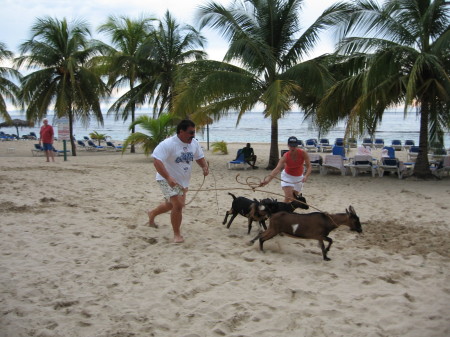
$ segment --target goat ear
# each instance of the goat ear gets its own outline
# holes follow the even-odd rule
[[[356,215],[356,213],[353,207],[353,206],[350,205],[349,207],[349,211],[353,214]]]

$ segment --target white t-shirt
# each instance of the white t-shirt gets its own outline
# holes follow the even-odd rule
[[[152,157],[162,161],[170,176],[171,176],[184,188],[188,188],[191,175],[192,167],[192,163],[194,160],[198,160],[204,157],[204,154],[197,140],[193,139],[190,144],[182,142],[176,135],[162,141],[154,150],[152,154]],[[165,180],[158,172],[156,175],[156,180]]]

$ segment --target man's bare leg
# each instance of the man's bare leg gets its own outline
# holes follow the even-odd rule
[[[167,212],[171,210],[172,209],[172,205],[171,202],[167,201],[163,202],[165,203],[162,203],[154,209],[147,212],[149,219],[149,226],[151,227],[158,228],[154,220],[156,216]]]
[[[185,199],[186,193],[185,193],[181,196],[174,196],[170,198],[172,206],[171,215],[171,221],[173,229],[174,235],[174,243],[180,243],[184,242],[184,238],[181,234],[182,212],[182,210],[185,204]]]

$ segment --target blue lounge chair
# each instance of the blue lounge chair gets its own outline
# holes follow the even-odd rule
[[[417,158],[419,151],[419,147],[417,146],[412,146],[408,152],[407,155],[408,160],[414,163]]]
[[[305,143],[305,147],[306,151],[311,152],[318,152],[318,147],[317,140],[315,139],[307,139]]]
[[[391,145],[396,151],[398,151],[402,150],[402,144],[401,140],[392,140]]]
[[[245,171],[246,169],[251,166],[245,162],[244,158],[244,154],[241,148],[237,151],[237,155],[235,160],[228,162],[228,169],[231,169],[237,166],[239,169],[240,165]]]
[[[347,142],[346,142],[348,147],[351,148],[357,148],[357,140],[354,138],[348,138]]]
[[[373,143],[372,139],[368,138],[364,138],[363,141],[362,145],[365,147],[368,146],[371,148],[373,147]]]
[[[405,140],[404,145],[405,146],[403,146],[405,150],[409,151],[412,146],[415,146],[415,142],[412,140]]]
[[[384,150],[384,149],[388,151],[388,158],[393,159],[395,159],[395,149],[392,147],[386,146],[382,149]]]
[[[97,146],[92,140],[88,140],[88,146],[92,149],[90,150],[100,151],[105,150],[107,149],[103,146]]]
[[[344,146],[344,139],[342,138],[336,138],[335,141],[334,145],[337,146],[345,147]]]
[[[320,147],[320,150],[323,152],[331,152],[332,150],[332,146],[329,142],[329,139],[325,138],[321,138],[319,143]]]
[[[384,146],[384,139],[378,138],[376,140],[375,138],[374,144],[373,144],[375,148],[383,148]]]
[[[119,146],[117,146],[113,143],[109,141],[107,141],[106,144],[106,149],[110,151],[122,151],[123,147],[118,145]]]
[[[31,150],[32,154],[32,156],[39,156],[44,154],[44,150],[42,146],[40,145],[42,144],[34,144],[34,149]]]
[[[77,140],[77,147],[80,149],[82,149],[86,151],[89,149],[83,141],[79,140]]]
[[[345,148],[343,146],[339,146],[335,145],[334,147],[333,145],[332,154],[334,155],[338,155],[342,156],[345,161],[348,158],[345,158]]]
[[[377,165],[373,165],[373,159],[371,155],[355,155],[352,164],[348,165],[351,171],[353,176],[357,176],[359,172],[370,172],[374,178],[377,172]]]
[[[394,172],[399,176],[397,177],[402,180],[403,174],[406,169],[402,162],[400,161],[396,158],[391,158],[385,157],[381,159],[381,163],[378,167],[378,172],[380,177],[384,177],[384,172]]]

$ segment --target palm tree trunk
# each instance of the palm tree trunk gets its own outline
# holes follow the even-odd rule
[[[131,109],[131,115],[132,123],[134,123],[135,119],[135,105],[133,102]],[[132,144],[131,145],[130,153],[135,153],[135,146],[136,145]],[[135,132],[135,127],[133,124],[132,130],[132,134],[136,133]]]
[[[270,150],[269,161],[268,165],[265,169],[271,170],[275,168],[278,163],[279,159],[278,142],[278,118],[272,115],[271,120],[271,141]]]
[[[429,111],[430,107],[429,103],[424,100],[421,106],[420,122],[419,145],[419,150],[418,154],[414,168],[414,175],[419,178],[423,179],[428,178],[432,176],[429,163],[428,156],[428,137]]]
[[[76,148],[75,139],[73,135],[73,115],[71,109],[68,113],[69,123],[69,129],[71,146],[72,156],[76,156]]]

